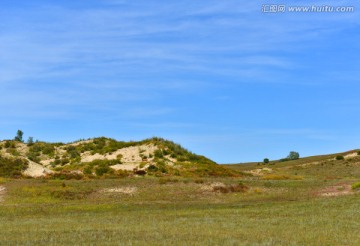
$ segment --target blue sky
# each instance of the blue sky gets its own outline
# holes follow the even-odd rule
[[[205,155],[220,163],[232,163],[250,161],[260,161],[264,158],[276,159],[284,157],[293,150],[304,156],[344,151],[360,147],[360,11],[359,1],[286,1],[286,5],[324,5],[355,6],[355,12],[348,13],[261,13],[262,4],[278,3],[265,0],[251,1],[185,0],[181,1],[145,0],[34,1],[4,0],[0,2],[0,139],[9,139],[14,137],[18,129],[23,130],[25,139],[30,136],[40,140],[69,142],[82,138],[105,136],[121,140],[138,140],[154,136],[170,139],[199,154]]]

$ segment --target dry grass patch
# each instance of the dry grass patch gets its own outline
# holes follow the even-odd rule
[[[249,190],[249,187],[240,182],[237,184],[229,184],[227,185],[223,183],[219,182],[213,182],[215,183],[206,184],[201,186],[201,190],[207,192],[227,193],[236,192],[241,192],[241,193],[245,192]]]
[[[318,195],[326,197],[334,197],[348,195],[353,194],[352,190],[352,186],[348,184],[339,184],[331,186],[330,186],[323,189],[318,193]]]
[[[262,177],[263,180],[303,180],[303,177],[301,176],[296,175],[280,174],[267,174]]]

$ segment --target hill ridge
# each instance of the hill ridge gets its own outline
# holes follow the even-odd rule
[[[58,142],[54,143],[39,141],[28,143],[12,140],[4,140],[0,142],[0,154],[4,162],[19,161],[24,162],[22,166],[17,169],[12,173],[6,170],[0,175],[19,176],[23,175],[33,177],[49,176],[63,174],[78,176],[96,177],[103,176],[126,176],[130,175],[179,176],[197,175],[202,176],[220,176],[235,175],[235,172],[227,169],[219,165],[213,161],[203,156],[195,154],[172,141],[156,137],[146,139],[139,141],[132,141],[126,142],[104,137],[98,137],[85,140],[83,139],[66,144]]]

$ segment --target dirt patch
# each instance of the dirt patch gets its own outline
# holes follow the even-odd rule
[[[4,202],[4,197],[6,190],[7,189],[3,186],[0,186],[0,202]]]
[[[200,189],[203,191],[208,192],[213,192],[217,187],[221,187],[225,188],[227,186],[223,183],[219,182],[212,182],[214,183],[206,184],[201,185]]]
[[[245,192],[249,190],[249,187],[243,184],[235,184],[225,185],[224,183],[218,182],[214,182],[214,183],[203,185],[201,186],[201,190],[204,192],[209,193],[207,192],[222,193],[241,192]]]
[[[131,195],[137,192],[137,187],[114,187],[116,188],[111,188],[103,189],[102,192],[105,193],[118,193],[127,194]]]
[[[318,195],[326,197],[335,197],[340,196],[349,195],[353,194],[352,190],[351,185],[347,184],[338,184],[336,185],[327,187],[318,192]]]

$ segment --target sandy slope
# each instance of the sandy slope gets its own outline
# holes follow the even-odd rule
[[[141,155],[145,156],[149,156],[149,154],[153,155],[155,151],[155,150],[159,149],[156,146],[152,145],[142,145],[140,146],[134,146],[120,149],[110,154],[108,154],[102,155],[97,153],[93,155],[90,154],[90,152],[86,152],[81,155],[81,161],[84,162],[90,162],[97,159],[105,159],[112,160],[117,159],[118,155],[122,155],[121,161],[124,163],[142,162],[142,158]],[[148,158],[148,160],[152,160],[154,158]]]
[[[32,177],[41,177],[46,175],[47,174],[53,173],[53,171],[49,169],[44,167],[41,165],[31,161],[29,161],[29,167],[24,171],[24,175]]]

